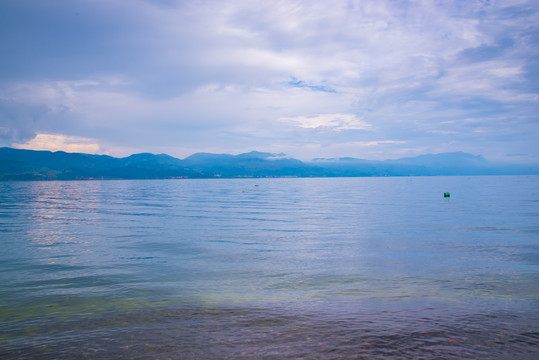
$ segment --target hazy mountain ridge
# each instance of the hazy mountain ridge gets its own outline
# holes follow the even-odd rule
[[[489,162],[480,155],[474,155],[462,152],[450,152],[452,153],[430,154],[392,160],[370,160],[346,157],[334,159],[315,159],[311,163],[316,164],[332,171],[332,176],[418,176],[441,175],[476,175],[499,174],[522,174],[537,173],[537,169],[533,170],[533,166],[529,166],[529,170],[526,166],[511,166]]]
[[[26,150],[7,148],[0,148],[0,180],[66,180],[89,179],[151,179],[182,178],[289,177],[393,176],[465,175],[524,174],[539,174],[539,165],[521,165],[492,163],[480,156],[461,152],[423,155],[417,157],[378,161],[353,158],[317,159],[307,162],[291,158],[286,158],[284,154],[275,154],[254,151],[237,155],[223,154],[197,153],[182,160],[165,154],[140,153],[123,158],[117,158],[106,155]]]

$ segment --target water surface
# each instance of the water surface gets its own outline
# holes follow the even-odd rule
[[[256,358],[494,358],[533,359],[539,354],[539,176],[481,176],[475,177],[349,178],[36,182],[0,182],[0,358]],[[451,192],[451,198],[442,198],[445,191]]]

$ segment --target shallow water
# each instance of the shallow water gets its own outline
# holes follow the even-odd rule
[[[5,358],[324,358],[492,358],[531,359],[539,355],[539,176],[488,176],[474,177],[252,179],[52,182],[0,182],[0,357]],[[445,191],[451,192],[451,198],[442,198]]]

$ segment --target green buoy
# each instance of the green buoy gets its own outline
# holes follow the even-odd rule
[[[449,198],[450,197],[450,193],[448,192],[444,192],[444,198]]]

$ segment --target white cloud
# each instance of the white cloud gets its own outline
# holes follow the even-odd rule
[[[37,134],[34,138],[22,144],[13,144],[13,148],[35,150],[63,151],[73,153],[80,153],[101,154],[101,148],[95,139],[81,137],[60,135],[56,134]]]
[[[382,145],[397,144],[405,144],[406,142],[407,141],[391,140],[380,140],[378,141],[368,141],[358,142],[354,142],[353,145],[361,147],[370,147]]]
[[[404,155],[416,155],[421,153],[418,149],[408,146],[406,141],[394,140],[377,140],[373,141],[357,141],[333,143],[324,144],[318,143],[307,143],[294,146],[281,146],[269,149],[270,152],[281,151],[291,156],[305,161],[309,161],[315,158],[329,158],[348,157],[368,159],[384,160],[390,158],[398,158]],[[427,148],[422,148],[423,152]]]
[[[365,122],[354,114],[347,114],[337,113],[335,114],[321,114],[302,116],[280,118],[279,120],[283,122],[290,122],[304,128],[328,128],[336,131],[349,130],[367,130],[371,128],[371,125]]]

